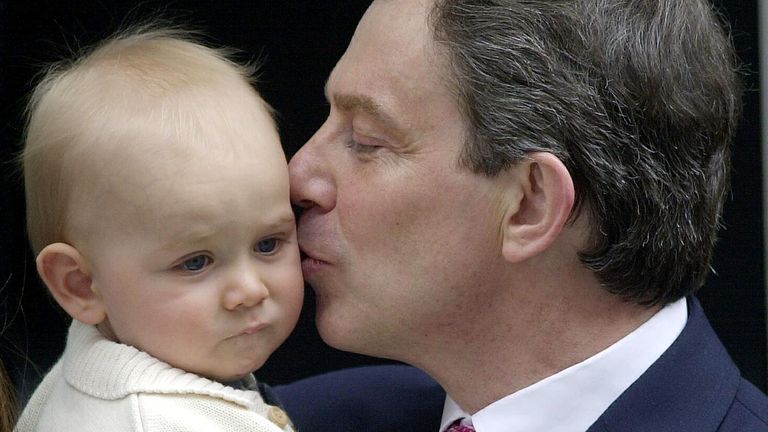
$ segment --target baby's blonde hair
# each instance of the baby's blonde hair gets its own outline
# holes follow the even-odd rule
[[[193,33],[175,29],[140,26],[118,33],[69,61],[56,64],[49,68],[31,96],[27,112],[28,118],[21,161],[25,185],[28,237],[36,255],[46,245],[56,242],[68,242],[68,227],[72,213],[72,194],[75,189],[103,180],[99,175],[108,175],[111,168],[103,164],[123,146],[142,145],[129,138],[153,133],[160,134],[163,139],[174,139],[186,143],[206,141],[207,130],[218,125],[230,128],[247,127],[239,121],[233,125],[231,120],[216,114],[227,105],[222,94],[246,96],[249,91],[271,116],[271,109],[258,95],[252,85],[255,69],[254,65],[241,65],[230,59],[232,52],[208,47],[197,41]],[[152,147],[144,146],[139,151],[154,151]]]

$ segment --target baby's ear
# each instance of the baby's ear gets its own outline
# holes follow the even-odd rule
[[[60,306],[72,317],[84,323],[93,325],[98,324],[104,320],[106,316],[100,296],[93,288],[91,275],[84,258],[74,247],[64,243],[54,243],[45,247],[38,255],[36,261],[38,273]]]

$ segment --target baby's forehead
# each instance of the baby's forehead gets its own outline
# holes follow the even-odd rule
[[[276,130],[269,117],[255,115],[248,118],[247,111],[240,111],[243,118],[231,123],[225,118],[209,118],[208,123],[184,126],[186,121],[179,121],[171,128],[135,128],[116,138],[111,144],[112,150],[106,151],[100,158],[98,172],[103,176],[112,177],[113,187],[128,186],[141,189],[172,186],[178,183],[194,182],[200,179],[226,179],[230,171],[243,165],[255,174],[259,173],[268,181],[272,182],[271,177],[287,177],[287,162]]]
[[[232,151],[221,145],[189,146],[179,142],[163,146],[160,152],[139,154],[134,147],[125,157],[109,160],[100,173],[102,180],[82,182],[90,184],[82,189],[79,198],[80,205],[74,206],[75,212],[82,211],[77,217],[84,228],[99,220],[118,221],[105,224],[110,236],[115,235],[115,226],[118,231],[164,233],[179,225],[192,226],[202,221],[207,228],[212,223],[239,224],[231,212],[235,208],[248,208],[239,214],[247,213],[257,219],[279,208],[285,213],[291,213],[287,164],[281,150],[273,151],[271,146],[254,145],[251,151]]]
[[[288,197],[287,163],[271,113],[255,92],[248,86],[235,86],[231,88],[199,89],[193,97],[159,101],[148,100],[143,110],[126,117],[127,121],[105,126],[103,135],[98,130],[93,132],[94,153],[82,162],[90,166],[90,176],[81,181],[91,184],[82,191],[92,191],[103,200],[104,210],[117,214],[133,214],[138,221],[159,214],[177,214],[176,210],[194,212],[199,212],[209,204],[201,203],[196,207],[188,206],[199,192],[204,191],[216,199],[226,199],[234,187],[254,189],[254,199],[260,199],[254,188],[268,185]],[[240,178],[231,178],[231,173],[239,173]],[[263,194],[273,193],[264,189]],[[97,211],[94,216],[101,217]]]
[[[175,88],[163,87],[168,83],[161,85],[145,73],[140,81],[134,77],[106,76],[102,85],[113,90],[98,93],[102,98],[92,107],[81,107],[83,118],[73,121],[80,125],[82,142],[96,156],[117,162],[134,160],[144,164],[154,160],[202,157],[218,154],[227,154],[237,157],[263,154],[266,159],[282,153],[278,132],[269,106],[245,80],[235,77],[226,77],[217,81],[177,83]]]
[[[130,137],[132,128],[185,141],[201,143],[217,141],[217,137],[224,137],[234,142],[240,137],[250,138],[276,135],[276,128],[269,106],[256,91],[251,82],[252,68],[231,62],[222,51],[212,49],[187,40],[170,37],[146,37],[138,40],[118,40],[105,44],[72,68],[71,77],[64,79],[65,100],[58,104],[60,110],[73,110],[72,118],[75,128],[79,127],[98,138],[99,133]]]

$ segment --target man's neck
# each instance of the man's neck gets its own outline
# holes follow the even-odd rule
[[[500,296],[491,308],[475,315],[461,331],[454,331],[443,343],[438,342],[412,363],[431,374],[458,404],[472,414],[491,403],[563,370],[586,359],[607,348],[633,331],[655,314],[660,307],[648,308],[626,302],[604,291],[596,285],[586,290],[575,278],[574,285],[566,292],[577,294],[556,296],[556,291],[538,285],[533,291],[547,295],[522,299],[515,295]]]

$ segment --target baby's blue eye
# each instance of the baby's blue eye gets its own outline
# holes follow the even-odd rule
[[[186,260],[178,266],[179,268],[185,271],[192,272],[198,272],[205,268],[206,266],[210,264],[211,258],[205,255],[198,255]]]
[[[262,240],[257,243],[256,248],[257,252],[264,254],[269,254],[273,253],[276,249],[278,245],[278,240],[275,238],[269,238]]]

